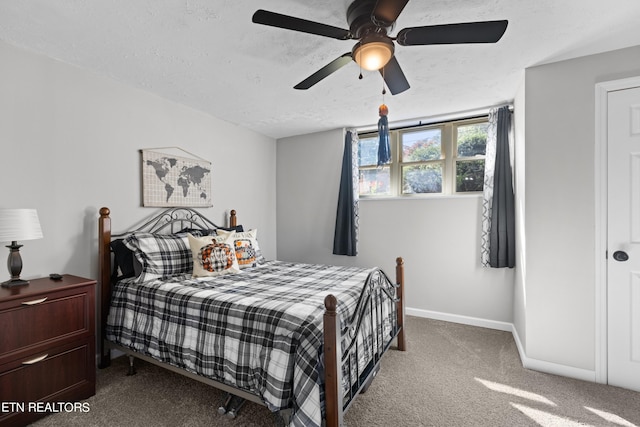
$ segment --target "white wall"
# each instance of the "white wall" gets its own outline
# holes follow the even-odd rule
[[[22,278],[33,278],[53,272],[67,273],[97,278],[97,219],[100,206],[111,208],[113,231],[123,230],[160,209],[141,208],[141,174],[139,149],[177,146],[213,162],[213,207],[202,211],[219,224],[225,223],[229,209],[237,209],[240,223],[260,230],[259,240],[267,258],[276,258],[276,225],[275,182],[276,148],[274,140],[148,93],[131,88],[105,77],[0,42],[0,168],[3,177],[0,204],[2,208],[29,207],[38,209],[44,235],[42,240],[24,242]],[[6,269],[0,276],[8,276]]]
[[[515,97],[513,118],[514,126],[514,187],[516,223],[516,262],[514,284],[513,318],[514,330],[514,335],[519,342],[521,353],[526,351],[526,258],[525,205],[526,196],[525,173],[525,98],[524,71],[523,78]]]
[[[475,318],[497,322],[512,322],[514,269],[487,269],[480,265],[481,200],[479,196],[402,200],[360,200],[360,224],[359,256],[353,257],[332,255],[334,228],[344,140],[342,129],[332,131],[281,139],[277,143],[277,186],[278,258],[291,261],[382,267],[392,277],[394,273],[395,257],[402,256],[405,260],[406,297],[409,313],[437,317],[442,314]]]
[[[526,233],[526,351],[528,357],[589,372],[595,370],[595,193],[594,182],[595,114],[595,83],[640,75],[640,46],[526,69],[525,85],[526,99],[525,161],[526,191],[525,221]]]

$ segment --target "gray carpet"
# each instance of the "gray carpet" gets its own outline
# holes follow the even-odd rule
[[[347,426],[456,426],[506,426],[563,426],[640,426],[640,393],[614,387],[565,378],[523,369],[512,335],[506,332],[408,316],[406,323],[409,350],[401,353],[393,348],[383,358],[382,369],[368,391],[357,398],[345,417]],[[265,407],[248,402],[234,421],[217,414],[216,410],[224,398],[222,393],[205,385],[143,362],[138,362],[138,375],[125,377],[127,358],[117,358],[110,368],[98,371],[96,395],[88,400],[90,411],[86,413],[62,413],[50,415],[34,424],[38,426],[129,426],[274,426],[276,419]]]

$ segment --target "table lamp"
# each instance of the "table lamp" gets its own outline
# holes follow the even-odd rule
[[[37,212],[35,209],[0,209],[0,242],[11,242],[11,245],[6,246],[10,251],[7,263],[11,279],[2,283],[2,287],[10,287],[26,285],[30,282],[20,279],[20,274],[22,270],[22,261],[19,250],[22,246],[17,243],[18,241],[39,239],[43,237]]]

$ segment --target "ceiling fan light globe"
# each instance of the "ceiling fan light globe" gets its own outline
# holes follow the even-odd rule
[[[372,41],[368,42],[360,43],[354,48],[353,57],[356,63],[365,70],[374,71],[379,70],[387,64],[394,54],[393,44],[386,41]]]

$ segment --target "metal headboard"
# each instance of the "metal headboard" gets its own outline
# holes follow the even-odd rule
[[[167,209],[148,220],[137,228],[120,233],[111,235],[112,238],[122,237],[135,232],[168,233],[174,233],[187,228],[201,229],[206,230],[211,229],[222,228],[195,210],[190,208],[185,208],[177,207]],[[233,209],[230,214],[230,227],[236,227],[236,213]]]

